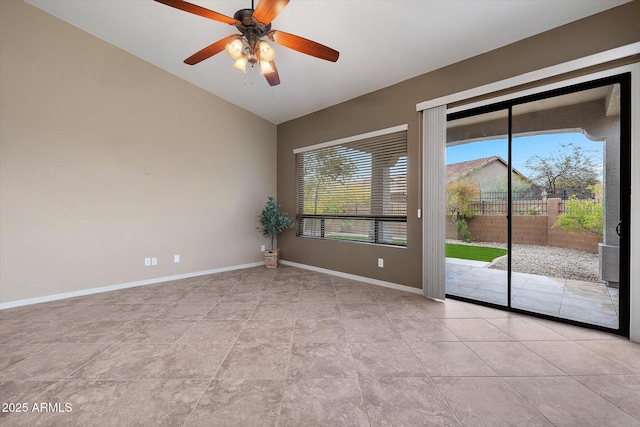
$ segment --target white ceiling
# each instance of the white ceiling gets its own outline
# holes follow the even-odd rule
[[[277,52],[276,61],[281,81],[280,85],[271,88],[256,69],[253,86],[251,73],[243,74],[232,68],[233,60],[223,52],[194,66],[184,65],[183,60],[204,47],[237,31],[235,27],[184,12],[150,0],[25,0],[30,3],[132,54],[276,124],[292,119],[442,67],[625,3],[630,0],[301,0],[293,0],[272,23],[272,28],[305,37],[338,50],[341,58],[334,64],[270,43]],[[251,0],[192,0],[191,2],[232,17],[237,10],[251,7]]]

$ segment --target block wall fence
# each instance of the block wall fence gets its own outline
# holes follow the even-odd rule
[[[539,215],[522,215],[514,212],[512,218],[512,244],[525,244],[547,246],[572,249],[598,254],[598,244],[603,242],[602,236],[587,232],[580,232],[570,233],[561,228],[553,226],[557,218],[561,214],[562,200],[558,198],[548,199],[547,213]],[[466,220],[474,242],[507,242],[507,222],[506,215],[479,215]],[[448,220],[446,226],[446,239],[457,239],[457,231],[452,221]]]

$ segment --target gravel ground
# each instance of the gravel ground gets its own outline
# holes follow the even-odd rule
[[[599,282],[599,255],[575,250],[545,246],[512,244],[512,271],[526,273],[542,275],[552,277],[595,282]],[[495,262],[490,268],[502,270],[506,270],[507,260],[504,256]],[[469,245],[506,248],[506,244],[502,244],[490,242],[477,242]],[[447,240],[448,243],[467,244],[461,241]]]

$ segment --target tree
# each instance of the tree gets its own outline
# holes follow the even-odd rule
[[[453,223],[462,235],[464,241],[471,242],[471,235],[468,229],[466,218],[472,218],[476,212],[473,202],[479,198],[480,192],[479,187],[475,184],[471,182],[463,180],[455,180],[446,185],[446,206],[447,214],[450,215]]]
[[[572,143],[567,144],[561,144],[559,149],[545,157],[542,157],[537,155],[530,158],[526,161],[526,166],[534,172],[529,178],[537,184],[543,186],[550,195],[555,195],[557,190],[562,188],[581,189],[585,189],[598,183],[598,178],[597,165],[589,155],[590,150],[586,150]]]
[[[597,184],[587,187],[593,194],[593,199],[597,201],[602,202],[603,201],[604,191],[602,183],[598,182]]]
[[[260,215],[259,218],[261,226],[258,228],[264,236],[268,236],[270,239],[272,253],[274,250],[274,238],[283,231],[288,228],[292,228],[294,225],[293,221],[288,216],[288,215],[282,212],[280,207],[272,196],[269,196],[267,203]]]
[[[305,203],[304,210],[306,214],[310,211],[314,214],[323,213],[327,212],[318,212],[322,196],[326,196],[324,202],[335,209],[339,208],[335,206],[336,200],[327,197],[329,184],[336,183],[345,184],[352,176],[356,169],[355,162],[346,155],[333,146],[322,150],[312,151],[304,154],[303,160],[304,174],[304,201]],[[346,202],[342,199],[341,203]]]

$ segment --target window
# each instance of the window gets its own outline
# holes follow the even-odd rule
[[[297,184],[297,236],[334,239],[403,246],[407,244],[407,127],[405,125],[385,130],[296,150]]]

